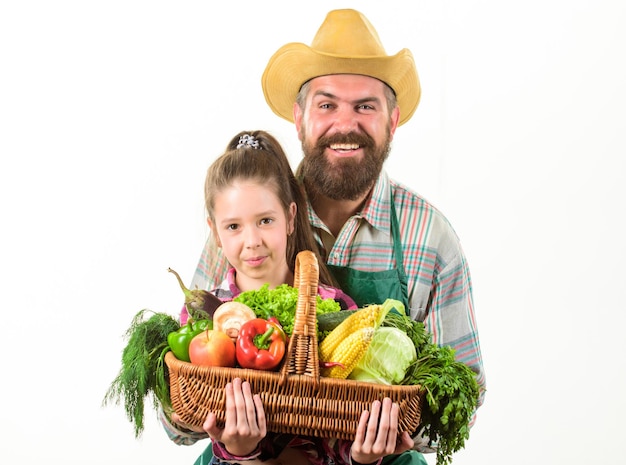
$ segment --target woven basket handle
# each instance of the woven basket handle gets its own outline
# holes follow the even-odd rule
[[[284,382],[286,375],[293,374],[310,376],[319,382],[319,357],[318,352],[316,307],[319,275],[319,268],[317,258],[313,252],[307,250],[299,253],[296,258],[294,274],[294,285],[298,290],[298,297],[293,332],[288,344],[287,359],[281,370],[281,378]]]

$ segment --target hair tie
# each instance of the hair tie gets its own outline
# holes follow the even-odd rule
[[[253,135],[245,134],[241,136],[240,137],[238,143],[236,147],[237,149],[242,148],[251,147],[249,148],[259,149],[261,148],[259,142]]]

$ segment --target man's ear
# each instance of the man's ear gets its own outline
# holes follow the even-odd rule
[[[295,127],[299,138],[300,138],[300,129],[302,125],[302,121],[303,115],[302,109],[298,103],[294,103],[293,108],[293,114]]]
[[[397,106],[391,111],[390,122],[390,135],[392,140],[393,140],[393,136],[398,126],[398,124],[400,117],[400,110],[398,106]]]

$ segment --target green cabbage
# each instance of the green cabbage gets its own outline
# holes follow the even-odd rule
[[[412,340],[400,329],[392,327],[378,327],[367,351],[348,377],[351,379],[389,385],[398,384],[402,382],[410,365],[417,361],[417,352]]]

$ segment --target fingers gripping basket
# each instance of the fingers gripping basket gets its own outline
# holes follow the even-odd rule
[[[419,386],[392,386],[342,379],[320,377],[318,347],[316,331],[316,301],[319,271],[316,257],[311,251],[303,251],[296,257],[294,286],[298,288],[298,297],[294,327],[285,358],[280,370],[276,372],[236,368],[198,366],[178,360],[170,351],[165,358],[169,373],[172,409],[180,416],[182,421],[190,425],[201,426],[209,412],[215,412],[219,424],[223,426],[225,419],[225,385],[237,377],[250,383],[252,392],[260,394],[264,407],[268,431],[320,437],[354,439],[361,412],[369,409],[374,400],[389,397],[400,406],[399,427],[401,431],[415,432],[419,426],[421,399]]]

